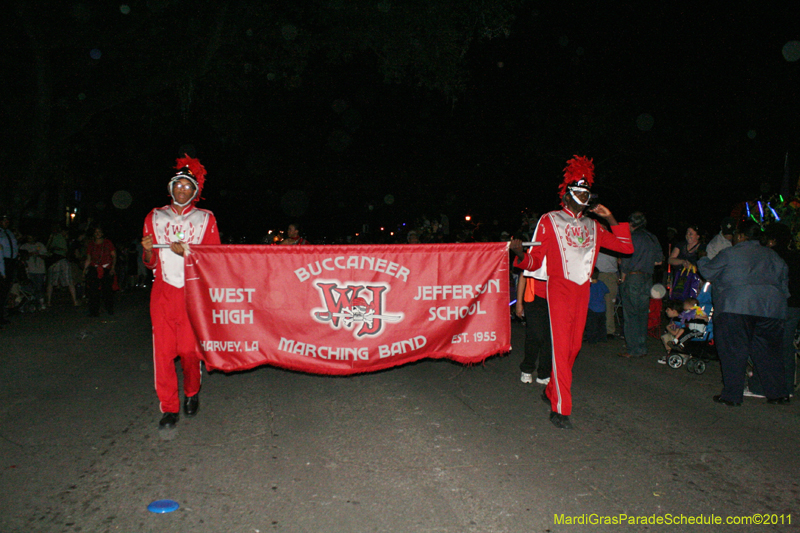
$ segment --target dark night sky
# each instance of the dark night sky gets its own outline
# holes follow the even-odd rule
[[[710,233],[736,202],[755,198],[763,181],[776,191],[782,182],[784,154],[789,150],[796,179],[800,163],[797,92],[800,61],[788,61],[781,52],[787,42],[800,40],[797,5],[787,2],[728,5],[725,11],[660,3],[637,8],[622,2],[595,2],[581,9],[572,3],[546,4],[527,2],[519,8],[509,36],[473,42],[468,54],[468,86],[454,103],[440,93],[406,84],[385,84],[367,56],[337,65],[309,69],[301,87],[278,94],[264,91],[264,98],[198,90],[185,117],[173,91],[138,98],[93,117],[77,140],[68,171],[101,177],[100,183],[86,186],[87,210],[116,226],[116,231],[137,233],[147,209],[167,199],[164,188],[179,146],[191,144],[209,171],[204,206],[215,211],[223,231],[255,239],[297,217],[304,224],[311,239],[356,228],[363,223],[393,225],[423,214],[447,213],[454,222],[469,212],[483,221],[499,220],[498,229],[515,230],[521,209],[547,210],[558,205],[555,194],[566,159],[577,153],[593,157],[597,168],[596,188],[602,201],[622,220],[634,209],[644,209],[654,229],[699,220]],[[129,189],[135,201],[125,212],[109,206],[112,192]],[[83,42],[61,54],[87,53],[92,44]],[[6,60],[3,66],[25,76],[25,66]],[[79,91],[83,80],[60,76]],[[98,63],[117,58],[111,46]],[[171,116],[153,110],[174,106]],[[651,128],[640,128],[647,115],[652,118]],[[117,12],[105,16],[123,25]],[[227,121],[238,126],[226,134]]]

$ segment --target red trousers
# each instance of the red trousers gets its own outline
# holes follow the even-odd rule
[[[154,285],[151,293],[150,310],[153,334],[155,387],[160,403],[161,412],[179,413],[180,409],[180,401],[178,389],[178,378],[175,365],[175,359],[180,357],[183,374],[183,388],[185,396],[194,396],[199,392],[201,384],[201,362],[199,348],[194,332],[191,327],[186,309],[183,288],[177,288],[164,282],[157,281]]]
[[[550,325],[553,354],[551,380],[544,391],[551,402],[552,411],[565,415],[570,415],[572,408],[571,386],[573,365],[582,345],[582,339],[585,327],[590,293],[590,282],[580,285],[560,277],[551,276],[547,283],[547,299],[549,306]]]

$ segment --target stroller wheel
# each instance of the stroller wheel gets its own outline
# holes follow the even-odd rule
[[[680,368],[683,364],[683,358],[678,354],[671,354],[668,359],[668,364],[671,368],[676,369]]]
[[[705,362],[701,360],[697,360],[696,364],[694,366],[694,372],[699,375],[703,374],[706,369],[706,364]]]
[[[694,373],[696,368],[696,365],[698,361],[695,359],[690,359],[687,363],[687,370],[692,373]]]

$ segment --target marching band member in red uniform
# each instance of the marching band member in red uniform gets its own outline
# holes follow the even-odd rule
[[[517,256],[513,265],[524,270],[534,271],[546,264],[548,277],[547,288],[553,355],[551,379],[541,398],[551,405],[550,421],[558,428],[572,429],[570,418],[572,408],[571,385],[573,364],[581,348],[590,294],[591,276],[600,247],[626,254],[634,252],[628,223],[618,224],[610,210],[600,204],[588,210],[606,220],[611,228],[611,233],[591,218],[584,216],[591,195],[590,190],[594,177],[594,164],[586,157],[575,156],[567,162],[564,179],[559,189],[563,209],[543,215],[537,225],[534,240],[542,245],[532,247],[525,253],[520,239],[511,240],[510,248]]]
[[[186,155],[176,161],[177,172],[169,182],[168,189],[172,199],[171,204],[151,211],[145,219],[142,243],[144,264],[153,271],[155,278],[151,294],[150,309],[153,332],[155,386],[163,415],[158,429],[173,428],[179,420],[180,404],[177,375],[174,363],[176,357],[180,357],[183,374],[184,414],[188,417],[194,416],[199,408],[199,394],[201,383],[201,363],[199,347],[187,314],[184,295],[184,255],[190,252],[183,244],[221,244],[215,217],[210,211],[196,208],[205,180],[206,171],[199,161]],[[154,248],[155,244],[169,245],[168,248]]]

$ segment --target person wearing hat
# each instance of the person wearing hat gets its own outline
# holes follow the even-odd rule
[[[736,227],[736,222],[732,217],[727,217],[722,220],[721,227],[721,231],[713,237],[706,247],[706,255],[709,259],[713,259],[721,250],[732,247],[732,242]]]
[[[752,361],[755,371],[759,376],[768,404],[790,404],[790,391],[787,386],[782,350],[785,321],[787,317],[787,300],[790,296],[788,265],[775,251],[761,245],[762,228],[755,221],[744,221],[737,229],[733,247],[723,250],[712,259],[704,257],[697,262],[701,275],[714,286],[714,340],[717,347],[723,379],[723,391],[713,397],[713,401],[731,407],[740,406],[743,400],[748,359]]]
[[[532,272],[547,264],[547,298],[553,350],[551,379],[541,399],[551,404],[550,421],[559,429],[572,429],[570,418],[572,408],[571,385],[573,364],[581,348],[588,307],[592,274],[600,247],[626,254],[633,252],[628,223],[618,224],[609,209],[600,204],[588,209],[594,175],[594,166],[591,159],[575,155],[564,170],[564,179],[559,188],[559,194],[563,208],[543,215],[536,226],[535,239],[541,245],[531,246],[526,254],[519,239],[512,239],[509,249],[517,255],[513,266]],[[610,232],[593,219],[583,214],[589,212],[604,219],[610,227]]]
[[[199,160],[186,156],[175,161],[177,172],[169,182],[168,189],[172,199],[171,204],[151,211],[145,219],[142,243],[144,264],[156,273],[151,293],[150,309],[153,333],[155,386],[163,415],[159,423],[159,429],[174,428],[179,419],[180,405],[177,376],[174,360],[180,357],[183,375],[184,413],[188,418],[194,416],[199,408],[199,394],[201,383],[201,363],[199,346],[189,321],[184,298],[184,257],[188,252],[185,244],[221,244],[216,221],[212,212],[194,207],[203,189],[206,172]],[[169,245],[169,248],[154,248],[155,244]]]
[[[795,388],[796,364],[796,354],[797,350],[794,345],[794,336],[800,322],[800,252],[793,247],[793,237],[791,229],[786,225],[780,222],[773,222],[765,228],[763,236],[765,241],[764,246],[773,250],[784,260],[788,267],[789,276],[788,287],[790,295],[787,301],[787,310],[782,343],[782,350],[785,373],[786,391],[793,396]],[[745,390],[745,396],[765,396],[759,373],[753,372],[751,376],[748,372],[748,386]]]
[[[625,358],[644,357],[647,353],[646,339],[650,300],[653,283],[653,273],[656,265],[660,265],[664,259],[662,248],[656,236],[646,230],[647,219],[642,212],[638,211],[631,214],[628,219],[631,230],[631,235],[634,251],[629,257],[623,258],[620,265],[622,280],[619,290],[623,308],[623,327],[626,346],[626,351],[618,355]]]

